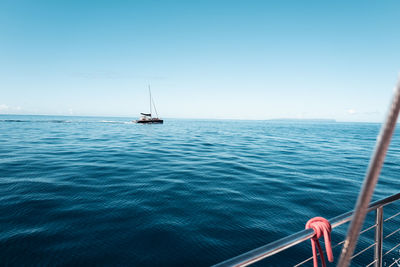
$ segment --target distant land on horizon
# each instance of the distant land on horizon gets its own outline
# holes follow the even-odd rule
[[[282,119],[267,119],[267,121],[274,121],[291,122],[328,122],[333,123],[338,122],[334,119],[316,119],[298,118],[284,118]]]

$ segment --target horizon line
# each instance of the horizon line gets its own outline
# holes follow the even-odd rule
[[[163,119],[177,119],[188,120],[192,119],[197,120],[226,120],[249,121],[308,121],[319,122],[342,123],[383,123],[376,121],[344,121],[331,118],[289,118],[291,117],[282,118],[257,119],[223,118],[210,118],[194,117],[190,118],[168,117],[163,117]],[[72,117],[97,117],[118,118],[135,118],[138,116],[116,115],[72,115],[38,114],[22,114],[0,113],[0,116],[4,115],[19,116],[49,116]]]

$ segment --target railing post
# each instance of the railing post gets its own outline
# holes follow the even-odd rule
[[[383,237],[383,206],[380,206],[380,207],[376,209],[376,217],[375,224],[376,222],[375,235],[375,267],[382,267],[382,257]]]

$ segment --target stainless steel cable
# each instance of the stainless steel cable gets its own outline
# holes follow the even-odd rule
[[[246,266],[263,259],[271,256],[281,251],[285,250],[309,239],[314,235],[313,231],[306,229],[289,236],[283,238],[235,257],[214,265],[214,267],[242,266]],[[374,211],[384,206],[394,202],[400,200],[400,193],[399,193],[369,204],[368,212]],[[331,223],[333,229],[351,221],[353,215],[353,211],[350,211],[330,219],[329,220]],[[341,241],[340,244],[345,242]],[[370,230],[368,228],[364,230]]]

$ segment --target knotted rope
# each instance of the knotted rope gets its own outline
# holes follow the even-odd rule
[[[331,225],[328,220],[322,217],[315,217],[311,219],[306,223],[306,229],[312,228],[315,233],[311,240],[312,249],[313,253],[313,261],[314,267],[318,267],[317,251],[316,248],[318,248],[321,258],[322,267],[326,267],[326,263],[324,257],[323,251],[320,244],[318,239],[323,235],[324,237],[324,241],[327,255],[329,262],[333,262],[333,256],[331,244]]]

